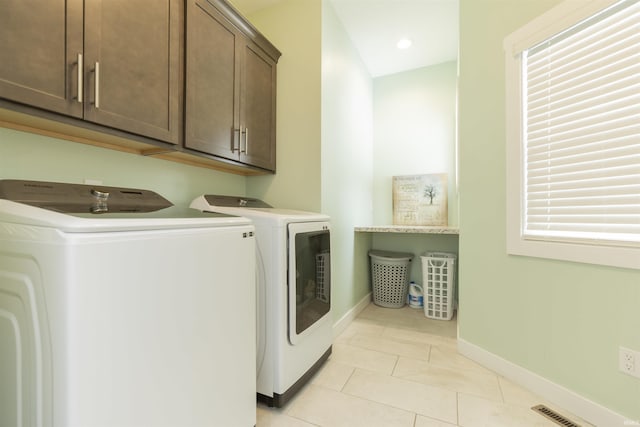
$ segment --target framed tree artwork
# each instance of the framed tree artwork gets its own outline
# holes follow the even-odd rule
[[[437,174],[393,176],[393,225],[444,226],[448,226],[448,197],[447,174],[441,173]]]

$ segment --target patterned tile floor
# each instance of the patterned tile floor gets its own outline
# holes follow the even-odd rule
[[[531,406],[542,403],[584,427],[589,424],[459,354],[456,343],[456,321],[433,320],[425,317],[422,310],[405,307],[401,309],[389,309],[370,304],[334,342],[333,353],[321,370],[285,407],[277,409],[257,404],[257,427],[294,427],[311,426],[334,427],[428,427],[475,426],[505,427],[554,426],[558,425],[531,410]]]

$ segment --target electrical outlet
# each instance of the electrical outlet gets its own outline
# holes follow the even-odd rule
[[[633,376],[640,378],[640,353],[624,347],[619,347],[619,370],[624,373]]]

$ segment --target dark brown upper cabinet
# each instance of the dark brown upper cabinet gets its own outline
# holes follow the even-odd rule
[[[280,52],[223,0],[187,0],[186,45],[185,148],[275,172],[276,65]]]
[[[83,109],[77,98],[79,86],[78,77],[78,59],[83,54],[83,0],[51,0],[38,2],[19,0],[0,0],[0,96],[7,99],[48,110],[76,117],[82,117]]]
[[[100,0],[45,0],[36,2],[21,0],[0,0],[0,97],[5,99],[173,144],[179,143],[182,134],[181,107],[181,53],[183,10],[183,2],[176,0],[146,0],[124,1]]]

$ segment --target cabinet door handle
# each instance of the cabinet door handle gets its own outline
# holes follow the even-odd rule
[[[82,53],[78,53],[77,56],[77,102],[82,104],[83,100],[83,57]]]
[[[238,147],[236,148],[235,140],[232,140],[232,147],[231,149],[232,153],[236,152],[236,151],[240,152],[241,140],[242,136],[242,132],[241,128],[237,128],[239,129],[234,129],[234,133],[237,132],[238,132]]]
[[[245,147],[243,152],[242,150],[239,152],[246,154],[248,154],[248,148],[249,132],[248,127],[246,127],[244,132],[243,132],[245,135]]]
[[[95,88],[94,105],[96,109],[101,108],[99,107],[100,101],[99,91],[100,87],[100,75],[99,62],[95,62],[94,74],[95,80]]]

